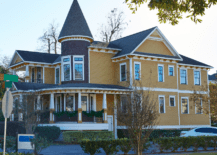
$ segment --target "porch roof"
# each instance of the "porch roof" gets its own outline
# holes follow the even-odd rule
[[[57,85],[59,84],[44,84],[36,83],[18,82],[14,82],[15,88],[16,86],[17,91],[23,91],[38,90],[36,91],[45,90],[53,90],[70,89],[93,89],[110,90],[116,90],[125,91],[130,90],[130,88],[117,85],[100,84],[86,83],[72,83]]]

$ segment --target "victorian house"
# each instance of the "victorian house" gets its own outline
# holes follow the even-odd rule
[[[210,126],[210,122],[209,115],[205,115],[202,110],[197,109],[193,102],[190,101],[190,94],[192,94],[194,89],[198,89],[203,86],[208,86],[208,70],[213,67],[183,55],[179,54],[166,38],[159,28],[155,27],[118,39],[107,44],[102,42],[94,41],[93,37],[77,0],[74,0],[61,31],[58,40],[61,44],[61,54],[53,54],[20,50],[16,50],[10,64],[10,68],[15,75],[17,71],[25,71],[25,82],[21,82],[13,83],[13,88],[12,93],[15,98],[22,100],[23,94],[33,91],[40,93],[37,101],[42,100],[41,109],[49,109],[49,114],[48,121],[39,125],[52,125],[59,126],[61,130],[106,130],[113,131],[117,137],[117,130],[126,127],[119,125],[115,116],[116,111],[111,107],[115,104],[120,103],[124,104],[125,99],[124,94],[128,94],[132,90],[127,82],[129,80],[131,84],[133,80],[142,80],[144,92],[150,87],[155,93],[159,103],[160,120],[157,129],[192,128],[202,126]],[[77,111],[77,115],[70,118],[66,117],[58,118],[53,113],[63,111]],[[102,111],[102,118],[92,118],[85,115],[83,111],[90,112],[91,110],[96,111]],[[15,118],[12,113],[11,122]],[[22,121],[22,114],[20,114],[20,121]],[[207,94],[208,90],[203,94]],[[151,79],[152,83],[148,80]]]

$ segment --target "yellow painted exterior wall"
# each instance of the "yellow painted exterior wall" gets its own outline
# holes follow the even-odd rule
[[[55,75],[54,77],[55,73],[55,68],[45,68],[45,72],[44,70],[45,74],[45,83],[50,84],[54,84],[55,82]]]
[[[188,68],[187,71],[187,85],[183,84],[180,83],[180,68],[178,69],[179,79],[178,77],[179,89],[182,90],[199,90],[203,87],[207,86],[207,71],[203,70],[200,70],[201,74],[201,84],[200,86],[196,85],[194,85],[194,69],[192,69]]]
[[[90,68],[90,83],[107,84],[114,84],[114,73],[115,75],[114,68],[114,64],[111,58],[116,54],[109,53],[95,52],[91,51],[89,52]]]
[[[169,50],[164,43],[160,41],[147,40],[139,47],[137,47],[139,48],[135,50],[138,52],[143,52],[147,53],[160,54],[173,56],[173,55]]]
[[[195,114],[195,105],[192,100],[191,102],[190,99],[190,94],[179,93],[181,94],[179,94],[180,106],[180,124],[183,125],[210,125],[209,115],[201,114]],[[181,105],[182,105],[181,101],[181,97],[188,97],[189,99],[189,114],[182,114],[181,111]]]

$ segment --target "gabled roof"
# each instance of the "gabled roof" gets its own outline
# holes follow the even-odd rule
[[[21,56],[24,61],[40,62],[43,63],[52,63],[61,55],[59,54],[53,54],[38,52],[26,51],[20,50],[15,51]]]
[[[93,38],[90,30],[84,16],[80,7],[77,0],[74,0],[68,14],[64,24],[61,31],[58,39],[60,39],[69,36],[85,36],[91,38]]]
[[[107,89],[124,89],[122,90],[128,89],[129,91],[129,88],[117,85],[100,84],[86,83],[71,83],[58,85],[56,84],[44,84],[34,83],[18,82],[14,82],[14,84],[17,89],[18,90],[25,91],[29,90],[33,90],[52,89],[71,88],[70,89],[76,88],[74,89],[85,88],[92,89],[90,88]]]
[[[216,78],[217,74],[217,73],[215,73],[211,75],[208,75],[208,79],[211,80],[217,80],[217,76]]]
[[[122,51],[117,53],[114,57],[116,57],[126,55],[131,53],[145,38],[151,34],[151,32],[157,27],[154,27],[149,29],[135,34],[121,38],[111,42],[110,45],[110,47],[114,47],[115,46],[121,49],[122,49]]]
[[[206,64],[193,59],[180,54],[180,55],[183,59],[183,61],[179,61],[178,63],[191,65],[202,66],[210,68],[214,68],[213,67]]]

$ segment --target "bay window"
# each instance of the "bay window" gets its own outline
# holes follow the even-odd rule
[[[84,80],[84,56],[73,56],[73,80]]]
[[[71,56],[63,56],[62,59],[62,79],[61,77],[62,81],[70,81],[71,79]],[[58,77],[58,75],[56,80],[59,80]],[[56,74],[58,72],[57,70]],[[54,81],[56,82],[58,81]]]

